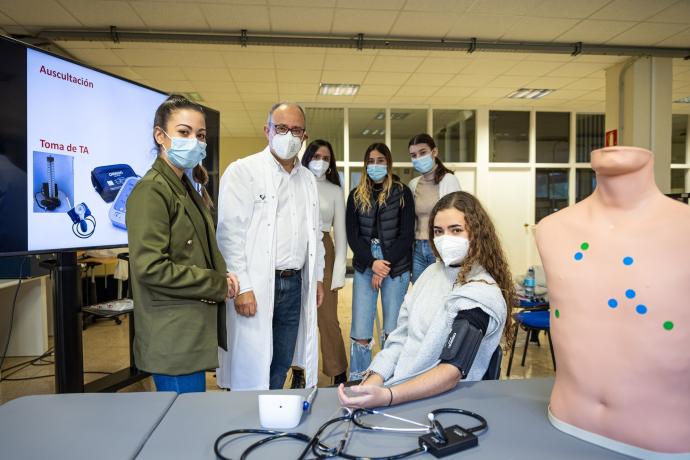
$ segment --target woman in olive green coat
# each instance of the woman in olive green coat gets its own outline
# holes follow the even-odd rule
[[[157,109],[154,121],[154,138],[160,152],[152,167],[137,184],[128,199],[126,216],[128,233],[135,325],[134,354],[137,367],[152,374],[158,391],[195,392],[205,391],[205,370],[218,367],[218,346],[225,348],[225,299],[233,297],[239,288],[236,276],[226,273],[226,265],[217,247],[213,222],[209,212],[212,202],[203,185],[208,181],[208,175],[201,162],[205,156],[206,136],[205,116],[202,107],[178,95],[172,95]],[[202,186],[200,195],[184,172],[193,167],[194,181]]]

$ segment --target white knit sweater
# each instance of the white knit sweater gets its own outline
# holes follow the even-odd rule
[[[488,366],[492,355],[499,343],[506,319],[507,308],[500,289],[493,279],[483,267],[475,266],[467,276],[467,283],[453,287],[459,268],[449,268],[439,261],[427,268],[408,293],[401,307],[396,329],[391,333],[386,341],[384,349],[376,355],[369,368],[383,377],[386,385],[396,384],[427,371],[439,364],[439,356],[451,329],[454,319],[459,311],[480,308],[489,315],[490,319],[487,331],[482,341],[472,366],[465,381],[481,380]]]

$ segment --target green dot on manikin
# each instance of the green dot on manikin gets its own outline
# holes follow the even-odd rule
[[[583,242],[580,247],[581,247],[582,250],[588,250],[589,248],[589,243],[587,242]]]
[[[560,317],[560,312],[557,308],[554,313],[555,317],[558,318]]]
[[[674,323],[671,321],[665,321],[663,324],[664,329],[667,330],[672,330],[674,326]]]

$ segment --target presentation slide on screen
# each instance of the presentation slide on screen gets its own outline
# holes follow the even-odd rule
[[[126,198],[138,179],[149,169],[156,156],[152,135],[152,123],[155,110],[167,96],[72,63],[29,49],[27,57],[27,137],[28,251],[37,251],[54,248],[80,248],[128,244],[124,218]]]

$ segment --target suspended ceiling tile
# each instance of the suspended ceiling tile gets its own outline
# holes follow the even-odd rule
[[[259,71],[268,69],[273,70],[275,66],[273,55],[272,53],[256,53],[249,51],[230,51],[221,53],[223,59],[228,67],[232,69],[255,69]]]
[[[185,67],[182,69],[189,80],[203,80],[219,82],[226,82],[232,86],[232,79],[226,67],[209,68]]]
[[[433,95],[440,87],[428,86],[402,86],[395,95],[396,98],[401,97],[427,97]]]
[[[240,95],[249,94],[272,93],[277,93],[277,85],[274,81],[273,83],[267,82],[235,82],[236,87]]]
[[[609,67],[605,64],[589,63],[567,63],[550,72],[548,76],[578,77],[584,77],[602,69],[604,67]]]
[[[172,67],[176,67],[179,62],[177,52],[166,50],[148,50],[126,49],[116,49],[112,51],[129,66],[139,66],[144,67],[149,66]]]
[[[270,7],[271,30],[274,32],[285,33],[297,33],[326,34],[330,33],[333,20],[334,8],[310,8],[307,10],[296,8],[290,8],[285,5]]]
[[[482,87],[487,85],[495,79],[496,75],[471,75],[461,74],[454,77],[448,82],[446,86],[473,87]]]
[[[253,93],[243,92],[240,94],[242,101],[247,102],[259,102],[264,103],[269,107],[274,103],[278,102],[279,98],[277,92],[261,92]]]
[[[573,99],[581,97],[592,92],[592,91],[584,89],[583,90],[569,89],[559,89],[552,93],[547,96],[548,97],[552,95],[556,98],[561,99]]]
[[[100,69],[113,74],[135,81],[137,81],[142,78],[142,77],[133,71],[130,67],[124,66],[100,66]]]
[[[325,6],[332,7],[336,6],[336,0],[268,0],[268,4],[272,6],[293,7],[323,7]]]
[[[497,60],[489,59],[483,59],[481,60],[476,60],[462,70],[462,74],[467,75],[493,75],[495,76],[503,73],[507,71],[515,65],[514,61]]]
[[[276,83],[276,73],[271,71],[259,72],[249,69],[231,69],[230,71],[232,78],[235,82],[261,82]]]
[[[337,8],[347,8],[368,9],[368,8],[380,10],[400,10],[405,3],[405,0],[377,0],[373,2],[369,0],[337,0]]]
[[[242,101],[241,97],[239,93],[234,91],[217,91],[195,88],[200,94],[203,100],[211,100],[217,103],[226,102],[240,102]]]
[[[595,90],[603,88],[605,85],[605,80],[598,78],[582,78],[564,87],[567,89],[571,89],[578,90],[576,89],[589,90]]]
[[[57,2],[53,0],[2,0],[0,3],[0,12],[7,16],[17,24],[23,27],[37,26],[54,27],[79,27],[83,25],[79,21]]]
[[[474,0],[407,0],[404,7],[404,11],[427,11],[450,12],[457,12],[461,13],[466,11],[474,2]]]
[[[469,95],[473,93],[477,88],[463,87],[445,87],[438,90],[433,96],[440,97],[444,97],[453,98],[464,97]]]
[[[507,97],[513,90],[506,88],[495,88],[480,88],[476,89],[476,91],[472,93],[472,97],[500,98]]]
[[[534,16],[554,18],[568,18],[581,19],[586,18],[607,4],[610,0],[542,0],[536,7],[529,11],[530,15]]]
[[[216,4],[202,3],[200,7],[204,15],[212,30],[216,32],[224,32],[239,31],[243,29],[247,29],[249,34],[257,32],[267,32],[270,30],[269,9],[265,6],[239,5]]]
[[[314,95],[318,93],[318,84],[291,83],[287,83],[279,82],[278,88],[281,93],[285,92],[288,93],[299,93],[305,95]]]
[[[535,8],[543,0],[477,0],[468,10],[473,13],[516,15],[524,15]]]
[[[687,24],[690,19],[690,2],[686,1],[679,1],[646,20],[652,22],[679,23],[683,23]]]
[[[414,85],[429,86],[440,86],[444,85],[452,78],[451,74],[423,73],[421,72],[414,72],[409,78],[406,83],[407,85],[416,86]]]
[[[369,70],[376,56],[366,55],[356,55],[352,56],[346,55],[335,55],[327,54],[323,69],[332,70],[365,71]]]
[[[490,40],[497,39],[503,36],[512,25],[520,19],[515,16],[502,14],[496,15],[465,13],[460,18],[447,34],[447,38],[462,38],[467,39],[473,37]]]
[[[170,67],[157,67],[137,66],[132,69],[143,78],[154,81],[159,80],[175,81],[188,79],[187,75],[183,72],[181,68],[176,66]]]
[[[666,39],[662,41],[657,43],[657,46],[670,47],[685,47],[687,48],[690,43],[690,29],[687,29]]]
[[[602,63],[607,64],[610,66],[624,61],[628,59],[628,56],[606,55],[598,55],[583,54],[573,57],[570,62],[583,62]]]
[[[400,87],[399,85],[363,85],[358,92],[357,96],[392,96],[397,92]]]
[[[534,88],[559,89],[564,87],[577,81],[577,78],[564,77],[554,76],[545,76],[533,80],[529,83],[529,87]]]
[[[522,87],[526,87],[534,78],[533,76],[506,76],[502,75],[497,77],[491,82],[491,86],[499,88],[511,88],[514,90]]]
[[[278,69],[299,70],[322,70],[325,58],[325,54],[320,54],[302,55],[294,53],[274,53],[275,64]]]
[[[633,27],[637,23],[630,21],[610,21],[587,19],[576,25],[569,30],[565,31],[561,35],[557,37],[557,42],[582,42],[586,44],[599,44],[606,43],[607,41]]]
[[[390,32],[392,36],[420,37],[418,36],[443,38],[451,28],[457,21],[459,17],[457,14],[450,12],[437,13],[433,12],[408,12],[404,11],[399,14],[397,19]]]
[[[361,84],[366,76],[368,72],[360,71],[338,71],[324,70],[321,75],[320,82],[327,83],[338,83]]]
[[[284,101],[289,101],[298,103],[309,102],[315,101],[317,96],[315,93],[298,93],[279,91],[279,100]]]
[[[362,85],[364,87],[370,85],[400,85],[406,82],[406,80],[410,77],[410,73],[406,73],[398,72],[400,73],[388,72],[369,72],[366,77]]]
[[[321,76],[320,72],[314,71],[292,70],[281,70],[276,72],[277,76],[277,81],[281,82],[290,83],[312,83],[317,84],[321,81]]]
[[[544,41],[553,41],[566,30],[570,29],[578,23],[579,19],[549,18],[524,17],[512,25],[501,38],[504,40]]]
[[[604,19],[630,21],[641,21],[651,17],[657,14],[675,2],[675,0],[656,0],[652,1],[646,0],[614,0],[590,16],[597,19]]]
[[[544,53],[535,53],[531,54],[527,54],[524,61],[527,62],[537,61],[546,62],[556,62],[567,63],[573,61],[573,57],[568,54]]]
[[[425,104],[428,98],[427,96],[399,96],[395,95],[397,96],[392,97],[390,101],[390,105],[396,105],[409,107],[410,106],[417,106]]]
[[[377,56],[374,61],[370,69],[371,71],[380,72],[414,72],[424,60],[424,58],[418,57],[398,56],[400,57],[386,56]]]
[[[196,85],[188,80],[180,80],[176,81],[164,80],[151,80],[151,86],[159,90],[161,90],[167,93],[173,93],[190,92],[196,90]]]
[[[321,103],[334,104],[338,104],[349,103],[354,102],[354,96],[342,96],[322,95],[318,95],[315,100],[316,102]]]
[[[68,51],[79,60],[88,65],[99,67],[104,65],[115,66],[125,65],[125,62],[118,56],[110,50],[98,49],[76,49]]]
[[[148,28],[156,30],[179,30],[210,31],[209,26],[201,10],[197,4],[193,3],[165,3],[146,1],[130,2]]]
[[[613,38],[606,43],[611,44],[628,45],[651,46],[670,38],[674,35],[686,29],[687,25],[682,24],[662,23],[640,23]]]
[[[3,14],[1,9],[2,7],[0,4],[0,26],[9,26],[7,25],[13,26],[17,26],[16,22],[4,14]]]
[[[520,76],[540,76],[548,73],[563,65],[562,63],[558,62],[523,61],[518,63],[517,63],[512,67],[505,71],[505,75]]]
[[[218,92],[235,93],[239,94],[236,89],[234,83],[230,80],[223,81],[219,80],[197,80],[195,79],[191,81],[194,83],[195,91],[209,91]]]
[[[144,27],[144,23],[128,2],[124,1],[68,0],[60,0],[61,5],[70,12],[71,15],[78,19],[83,26],[90,28],[108,28],[112,25],[122,28],[132,28],[139,29]]]
[[[464,57],[459,57],[454,59],[449,56],[449,58],[430,57],[426,58],[422,64],[418,68],[419,71],[434,73],[439,73],[456,74],[461,71],[472,62],[472,58]]]
[[[395,20],[396,14],[389,11],[384,11],[369,9],[336,9],[333,20],[332,33],[337,35],[346,34],[355,36],[359,33],[362,33],[374,36],[383,36],[387,35]],[[366,0],[367,7],[371,7],[371,2]]]
[[[355,103],[366,104],[379,104],[384,105],[390,100],[391,96],[387,95],[362,95],[358,94],[355,98]]]

